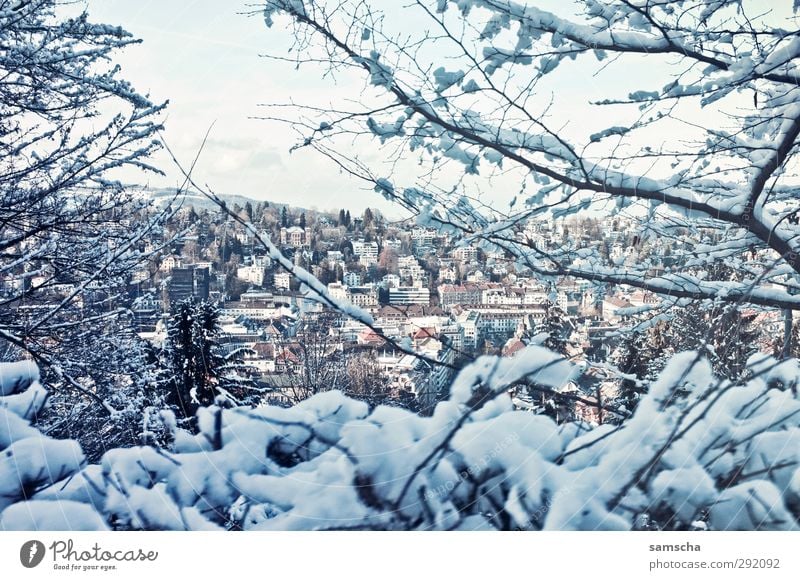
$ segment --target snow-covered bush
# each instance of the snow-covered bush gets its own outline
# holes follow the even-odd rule
[[[172,529],[181,530],[418,529],[698,529],[797,529],[800,516],[800,404],[795,386],[800,373],[797,360],[780,361],[761,355],[750,358],[746,380],[735,382],[715,378],[708,362],[692,351],[674,356],[640,401],[633,416],[621,424],[596,426],[573,423],[558,426],[546,417],[512,409],[507,386],[524,378],[556,389],[582,372],[579,367],[540,347],[531,346],[511,358],[482,357],[458,374],[448,397],[429,418],[383,405],[370,411],[368,406],[334,391],[321,393],[291,408],[202,408],[198,413],[198,435],[176,429],[170,451],[147,446],[109,450],[98,464],[87,464],[77,443],[51,439],[29,424],[27,417],[46,400],[36,367],[28,362],[0,366],[0,529]]]

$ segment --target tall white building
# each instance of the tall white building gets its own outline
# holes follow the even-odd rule
[[[358,258],[360,263],[366,267],[377,263],[378,259],[378,246],[377,242],[367,242],[363,240],[352,241],[353,253]]]
[[[428,288],[422,287],[400,286],[389,289],[389,303],[393,305],[409,305],[413,304],[430,305],[430,292]]]

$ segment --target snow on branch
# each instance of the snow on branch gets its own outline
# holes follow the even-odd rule
[[[519,240],[519,230],[530,217],[564,219],[574,215],[624,216],[653,231],[679,221],[694,244],[692,282],[674,282],[669,275],[642,287],[660,294],[711,300],[718,297],[777,308],[797,308],[795,297],[772,287],[784,275],[796,280],[800,271],[796,187],[800,111],[795,93],[800,72],[800,41],[777,21],[742,5],[710,0],[694,3],[578,2],[578,14],[566,18],[528,3],[488,0],[419,0],[407,6],[391,8],[427,18],[435,34],[409,29],[404,18],[392,18],[368,2],[341,0],[333,2],[271,0],[264,7],[268,25],[281,15],[293,22],[294,55],[299,63],[360,69],[370,89],[363,92],[361,106],[343,112],[312,104],[272,108],[292,112],[268,118],[287,122],[301,133],[302,146],[310,145],[354,176],[374,184],[375,191],[417,214],[419,222],[458,235],[502,244],[505,250],[525,260],[530,249]],[[566,247],[548,257],[550,269],[586,279],[621,284],[650,277],[654,264],[580,266],[579,248]],[[566,109],[542,94],[558,95],[566,78],[585,77],[589,66],[596,66],[585,108],[586,128],[572,123],[573,105]],[[703,264],[719,263],[721,246],[733,249],[724,258],[740,275],[725,285],[703,279]],[[646,67],[659,85],[629,88],[632,69]],[[353,154],[355,142],[378,147],[376,167]],[[602,125],[613,105],[614,125]],[[760,282],[754,288],[746,281],[755,273]],[[518,195],[504,197],[504,190],[517,188]],[[477,192],[484,204],[472,204]],[[353,34],[369,27],[369,35]],[[626,86],[622,97],[615,87]]]
[[[0,530],[84,529],[263,530],[333,529],[578,529],[798,529],[800,405],[795,387],[800,377],[798,360],[779,362],[762,354],[749,361],[749,378],[736,383],[716,378],[704,358],[690,351],[673,357],[631,417],[620,424],[593,428],[571,423],[558,426],[548,417],[513,410],[505,390],[516,381],[525,379],[559,387],[581,372],[574,365],[539,347],[530,347],[511,359],[484,357],[460,372],[449,399],[440,403],[429,418],[399,408],[380,406],[373,409],[334,390],[319,394],[291,408],[201,408],[197,414],[199,431],[195,436],[172,426],[174,442],[169,450],[146,446],[108,450],[98,465],[87,465],[76,442],[48,439],[11,407],[2,405],[6,398],[40,388],[35,365],[17,363],[0,365],[4,394],[0,399]]]

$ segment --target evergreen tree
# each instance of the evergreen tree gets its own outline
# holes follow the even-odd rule
[[[800,358],[800,324],[794,323],[793,322],[789,342],[788,356],[792,358]],[[779,359],[784,358],[784,343],[785,337],[782,332],[771,341],[772,351],[773,356]]]
[[[346,226],[346,217],[345,210],[340,208],[338,218],[338,222],[337,222],[339,226]]]
[[[299,227],[305,230],[306,226],[306,216],[305,212],[302,212],[299,219]]]
[[[620,383],[617,401],[626,409],[631,412],[635,409],[641,396],[647,391],[646,387],[641,384],[647,376],[651,362],[649,358],[654,352],[647,347],[648,335],[641,332],[632,332],[625,334],[610,356],[610,361],[622,374],[631,375],[631,378],[623,378]]]
[[[253,204],[249,201],[247,201],[244,208],[247,218],[248,221],[252,222],[254,214]]]
[[[549,417],[558,424],[562,424],[571,421],[575,419],[575,403],[566,397],[560,397],[552,396],[544,392],[540,392],[537,402],[542,406],[539,414]]]
[[[756,350],[756,341],[758,333],[753,324],[755,313],[743,312],[737,304],[720,305],[703,303],[699,301],[677,310],[669,326],[666,339],[667,351],[673,353],[689,350],[698,350],[708,357],[716,374],[726,378],[735,378],[741,373],[749,356]],[[657,372],[661,368],[655,368],[650,372]]]
[[[326,261],[321,267],[320,272],[318,278],[321,283],[326,285],[334,281],[334,274],[329,267]]]
[[[540,344],[551,351],[566,356],[571,345],[569,338],[572,328],[565,313],[554,301],[548,301],[545,305],[544,317],[534,330],[535,335],[547,335]],[[554,396],[545,391],[540,389],[534,384],[530,389],[531,396],[541,407],[541,414],[550,417],[559,424],[574,419],[575,415],[575,403],[567,397]]]
[[[642,347],[641,359],[646,363],[646,370],[643,378],[649,381],[654,380],[665,366],[671,356],[675,354],[673,343],[670,331],[670,325],[665,322],[659,322],[646,331],[646,339]]]
[[[281,227],[287,228],[289,225],[288,211],[286,206],[284,206],[281,211],[281,221],[280,219]]]
[[[347,210],[345,214],[345,224],[348,229],[349,230],[351,226],[351,215],[349,210]]]
[[[230,259],[232,253],[229,239],[226,235],[221,242],[219,252],[222,265],[223,264],[227,263]]]
[[[250,391],[248,382],[235,375],[241,364],[241,350],[225,356],[219,344],[218,308],[214,304],[188,299],[176,304],[168,324],[167,339],[161,358],[164,382],[167,388],[166,401],[174,407],[181,418],[191,419],[199,407],[222,401],[252,403],[245,394]]]
[[[741,374],[749,357],[756,349],[756,341],[759,335],[753,324],[756,317],[755,312],[744,312],[732,303],[718,310],[710,332],[710,342],[713,346],[712,365],[716,373],[727,378],[735,378]]]
[[[569,339],[572,329],[571,323],[567,320],[566,314],[555,302],[549,301],[545,304],[545,312],[543,320],[536,329],[536,334],[547,333],[547,338],[541,343],[544,347],[559,354],[566,355],[571,344]]]

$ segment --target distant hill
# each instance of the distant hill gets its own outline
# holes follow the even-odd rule
[[[237,204],[243,207],[248,201],[254,206],[259,203],[268,203],[271,207],[279,209],[285,207],[293,213],[305,212],[309,216],[321,216],[336,217],[336,210],[315,210],[265,199],[258,199],[236,194],[220,194],[219,198],[226,202],[231,209]],[[212,211],[217,209],[217,205],[202,194],[191,192],[182,195],[185,206],[194,206],[197,210],[204,209]],[[160,188],[147,190],[143,195],[149,196],[158,205],[162,205],[172,200],[175,193],[175,188]],[[407,217],[395,216],[394,222],[406,221]],[[381,211],[375,208],[370,208],[373,212],[383,215]]]
[[[231,209],[236,204],[243,206],[248,202],[254,205],[258,203],[268,202],[273,207],[281,208],[285,206],[295,211],[311,211],[304,208],[293,206],[283,203],[273,202],[269,200],[260,200],[241,195],[231,194],[222,194],[218,197],[226,202]],[[186,193],[182,195],[185,205],[191,205],[198,209],[215,210],[217,207],[215,203],[203,195],[195,193]],[[175,189],[153,189],[148,193],[157,204],[164,204],[171,200],[175,193]]]

